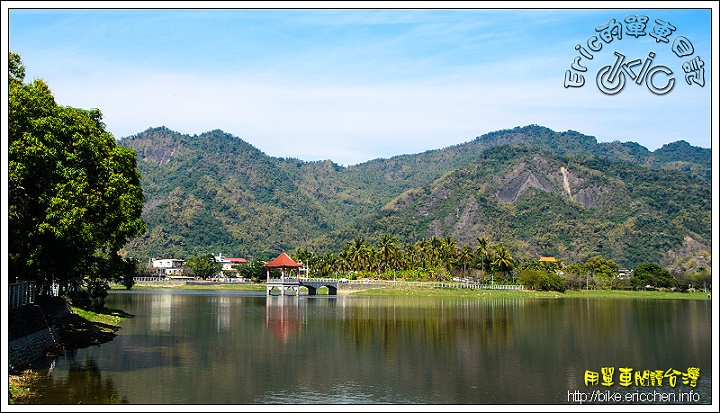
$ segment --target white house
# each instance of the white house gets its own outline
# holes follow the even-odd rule
[[[243,258],[231,258],[225,257],[221,254],[214,257],[216,261],[222,263],[223,267],[222,268],[222,272],[233,271],[237,270],[232,266],[239,264],[248,262]]]
[[[182,267],[185,260],[177,259],[153,259],[151,260],[153,270],[157,275],[174,276],[178,276],[182,275]]]

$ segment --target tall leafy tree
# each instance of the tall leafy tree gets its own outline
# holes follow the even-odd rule
[[[8,161],[9,245],[9,277],[35,280],[41,288],[57,281],[61,283],[80,282],[87,278],[104,279],[123,276],[117,273],[129,268],[117,253],[130,239],[144,233],[145,225],[140,216],[144,202],[134,150],[117,145],[114,137],[105,130],[101,112],[97,109],[86,110],[58,105],[46,83],[39,78],[28,84],[24,83],[25,70],[19,54],[9,51]]]
[[[297,262],[305,265],[309,272],[317,271],[316,264],[317,258],[313,252],[306,249],[307,248],[299,247],[292,253],[291,258]],[[312,276],[310,272],[306,276]]]
[[[430,262],[433,267],[437,265],[442,255],[443,241],[440,237],[436,236],[432,236],[429,241],[429,250]]]
[[[416,250],[421,262],[422,269],[427,269],[429,259],[431,254],[430,253],[430,244],[427,239],[423,238],[416,242]]]
[[[616,276],[619,270],[619,266],[613,260],[606,259],[599,255],[590,258],[585,262],[584,267],[588,272],[597,286],[608,288],[613,288],[613,280],[617,280]]]
[[[348,243],[345,249],[347,258],[355,271],[359,271],[366,268],[371,254],[370,248],[366,241],[360,237],[355,237],[352,241]]]
[[[212,254],[204,254],[187,260],[184,265],[189,269],[192,275],[205,279],[213,277],[221,272],[223,266],[221,262],[217,261]]]
[[[401,251],[402,262],[401,269],[416,269],[416,264],[418,260],[418,249],[416,244],[410,243],[405,246]]]
[[[631,279],[631,283],[634,288],[643,288],[647,285],[658,288],[671,288],[677,286],[677,281],[668,270],[654,263],[644,263],[635,268]]]
[[[352,269],[352,261],[350,257],[350,250],[349,245],[346,248],[339,252],[336,262],[336,268],[339,273],[346,273]]]
[[[579,263],[573,263],[564,268],[564,278],[567,288],[574,289],[586,288],[589,289],[589,276],[588,272],[583,264]]]
[[[332,274],[330,273],[334,271],[338,271],[338,260],[335,254],[331,252],[328,252],[322,255],[321,254],[319,261],[317,265],[318,266],[318,270],[321,274],[326,276]]]
[[[613,260],[606,259],[599,255],[597,255],[590,258],[585,262],[584,266],[586,270],[590,272],[594,276],[602,276],[610,278],[616,275],[620,267]]]

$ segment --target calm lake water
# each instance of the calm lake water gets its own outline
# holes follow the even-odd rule
[[[711,303],[707,301],[624,299],[572,299],[318,296],[264,296],[265,292],[235,291],[141,290],[111,292],[106,305],[135,315],[123,322],[114,341],[58,357],[44,382],[40,404],[87,404],[110,403],[151,404],[571,404],[587,399],[604,404],[676,403],[711,404],[712,360]],[[612,385],[604,386],[603,368],[613,368]],[[692,386],[694,368],[700,368],[696,386]],[[642,375],[646,370],[652,374],[643,382]]]

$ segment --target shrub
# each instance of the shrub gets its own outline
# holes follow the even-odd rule
[[[631,279],[632,286],[635,288],[642,289],[649,285],[649,286],[657,288],[670,288],[677,287],[677,281],[668,270],[656,264],[650,263],[645,263],[634,269],[632,278]]]
[[[553,273],[549,273],[541,270],[522,270],[520,273],[519,282],[527,288],[535,290],[565,292],[566,288],[565,283],[559,275]]]

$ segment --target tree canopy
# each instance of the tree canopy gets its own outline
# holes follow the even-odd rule
[[[212,254],[206,254],[200,256],[194,257],[186,261],[185,265],[190,271],[192,275],[205,279],[213,277],[220,273],[223,267],[222,263],[218,262]]]
[[[666,269],[654,263],[644,263],[635,268],[631,282],[634,288],[644,288],[648,286],[656,288],[671,288],[677,286],[677,282],[670,272]]]
[[[387,232],[404,245],[425,237],[454,238],[458,248],[479,246],[475,237],[481,233],[492,243],[500,242],[512,250],[514,259],[525,261],[542,256],[554,256],[569,264],[601,255],[628,269],[645,262],[657,262],[671,269],[677,260],[701,257],[688,271],[709,265],[711,234],[711,198],[709,181],[679,166],[693,157],[673,158],[674,150],[667,150],[661,161],[652,152],[634,142],[606,144],[579,133],[555,132],[537,125],[492,133],[461,145],[423,153],[376,160],[343,168],[329,161],[306,162],[269,156],[240,138],[216,129],[192,136],[158,126],[117,141],[136,151],[147,203],[143,213],[149,233],[130,242],[125,248],[133,255],[146,258],[159,255],[190,257],[209,251],[223,251],[233,256],[260,258],[301,247],[313,251],[332,250],[336,253],[356,237],[373,241]],[[703,168],[710,158],[709,149],[699,148],[690,169]],[[485,272],[492,263],[484,261]],[[463,267],[459,261],[448,265]]]
[[[144,199],[134,151],[116,144],[114,137],[105,130],[101,112],[97,109],[87,110],[58,105],[44,80],[36,79],[31,83],[24,83],[25,71],[20,55],[11,51],[9,55],[8,165],[9,241],[9,278],[32,279],[42,286],[55,282],[81,281],[85,278],[117,278],[129,267],[118,252],[130,239],[143,234],[146,228],[141,216]]]

